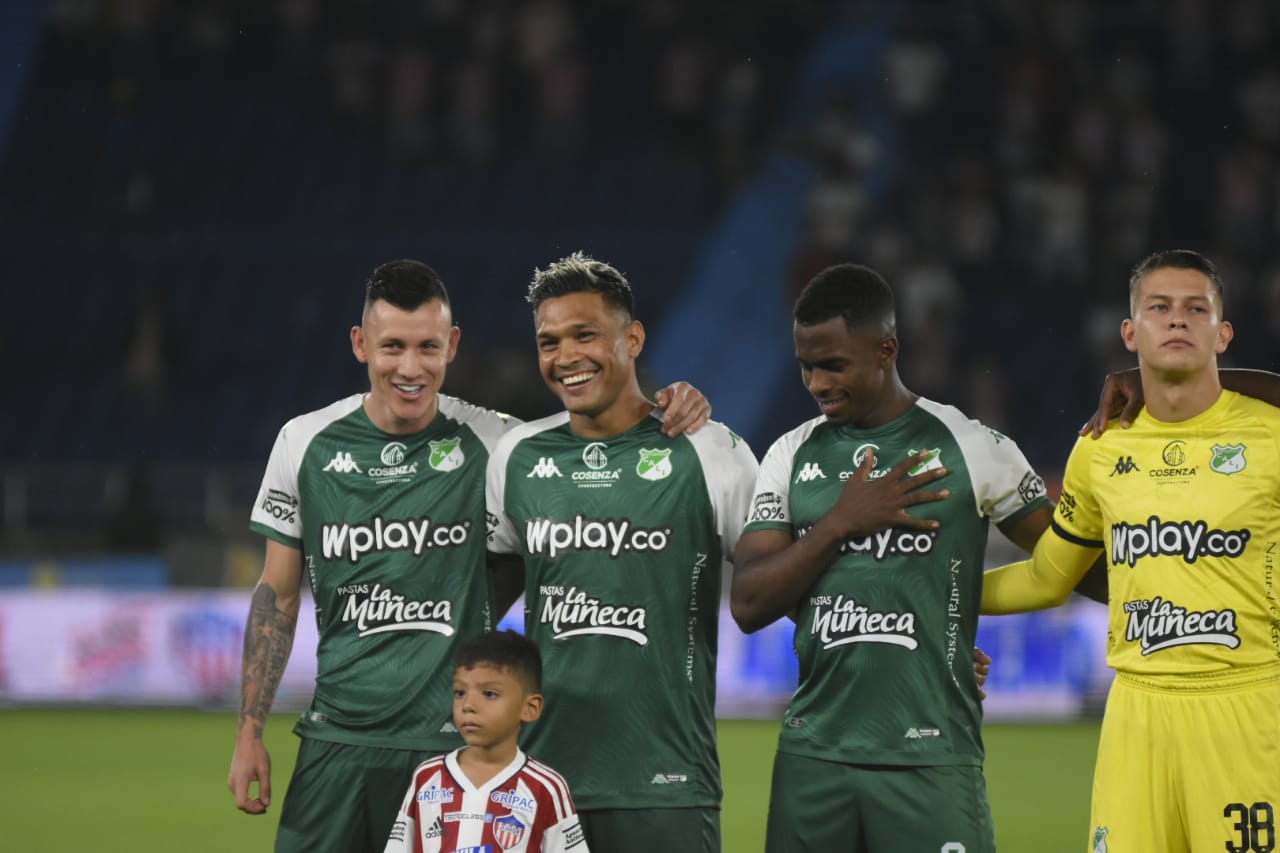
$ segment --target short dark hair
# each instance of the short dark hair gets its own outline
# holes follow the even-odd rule
[[[796,301],[793,313],[795,322],[803,326],[817,325],[841,317],[849,330],[878,324],[887,335],[897,334],[894,295],[886,280],[876,271],[866,266],[850,263],[843,263],[830,266],[818,273],[803,289]]]
[[[1156,270],[1166,268],[1186,269],[1200,272],[1208,278],[1217,294],[1220,313],[1225,313],[1224,284],[1216,266],[1209,258],[1193,250],[1179,249],[1157,251],[1148,256],[1135,266],[1129,279],[1130,305],[1132,310],[1137,296],[1138,288],[1143,278]]]
[[[508,672],[521,683],[527,693],[540,693],[542,681],[542,662],[539,648],[534,641],[512,630],[505,630],[484,633],[462,643],[455,654],[455,669],[471,669],[483,663]]]
[[[373,270],[366,282],[364,306],[365,310],[376,301],[385,301],[394,306],[407,311],[414,311],[423,304],[437,299],[449,306],[449,299],[444,283],[434,269],[424,263],[409,259],[400,259],[383,263]]]
[[[626,277],[613,266],[577,251],[548,265],[546,269],[536,269],[526,297],[536,311],[545,300],[579,292],[593,292],[601,295],[606,304],[622,311],[629,323],[635,318],[635,305],[633,291]]]

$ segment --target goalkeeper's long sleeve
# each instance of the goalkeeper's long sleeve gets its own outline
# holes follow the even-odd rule
[[[1004,614],[1024,612],[1054,607],[1064,603],[1094,561],[1098,551],[1064,540],[1051,528],[1041,536],[1030,559],[1006,565],[987,572],[984,577],[980,612],[984,614]]]

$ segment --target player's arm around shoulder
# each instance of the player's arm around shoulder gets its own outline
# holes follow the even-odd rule
[[[984,575],[981,612],[985,614],[1019,613],[1061,605],[1082,581],[1101,553],[1103,543],[1090,535],[1099,529],[1100,517],[1092,492],[1090,471],[1093,454],[1106,451],[1094,438],[1078,438],[1067,463],[1059,503],[1053,510],[1045,530],[1038,536],[1034,532],[1043,522],[1042,516],[1029,514],[1020,519],[1024,524],[1008,530],[1001,528],[1015,543],[1025,548],[1031,545],[1032,558],[993,569]]]
[[[264,813],[271,802],[271,777],[270,756],[263,739],[265,725],[292,648],[300,606],[302,577],[301,550],[268,538],[263,574],[253,593],[244,638],[241,703],[234,755],[227,783],[238,808],[250,814]],[[256,782],[259,796],[251,797],[250,786]]]

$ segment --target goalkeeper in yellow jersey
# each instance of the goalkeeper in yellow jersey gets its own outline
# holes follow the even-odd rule
[[[1223,318],[1223,286],[1214,263],[1193,251],[1159,251],[1138,264],[1130,280],[1130,317],[1121,324],[1124,345],[1137,355],[1145,406],[1127,430],[1108,430],[1096,440],[1080,438],[1069,457],[1051,529],[1042,536],[1031,559],[996,569],[985,576],[981,612],[993,614],[1021,612],[1060,605],[1104,549],[1109,587],[1108,664],[1116,670],[1103,721],[1092,795],[1090,838],[1084,849],[1104,853],[1265,853],[1278,849],[1276,811],[1280,806],[1280,456],[1280,409],[1222,388],[1216,358],[1228,348],[1234,330]]]

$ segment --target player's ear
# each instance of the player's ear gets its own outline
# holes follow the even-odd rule
[[[1234,335],[1233,326],[1227,321],[1223,321],[1219,326],[1217,342],[1215,348],[1216,354],[1222,354],[1226,350]]]
[[[1126,349],[1131,352],[1137,352],[1137,346],[1135,340],[1136,326],[1129,317],[1122,321],[1121,330],[1121,334],[1122,340]]]
[[[882,366],[887,367],[895,363],[899,352],[899,342],[895,335],[890,335],[881,339],[879,347],[880,358]]]
[[[646,336],[645,330],[643,326],[639,321],[633,320],[627,326],[624,331],[629,356],[634,359],[639,356],[645,342]]]
[[[521,712],[520,718],[523,723],[529,723],[535,721],[540,717],[543,706],[543,696],[539,693],[525,694]]]
[[[366,346],[366,341],[362,326],[357,325],[351,328],[350,335],[353,352],[357,360],[362,363],[367,363],[368,357]]]
[[[447,349],[447,356],[446,363],[451,363],[456,356],[461,333],[460,327],[456,326],[451,326]]]

